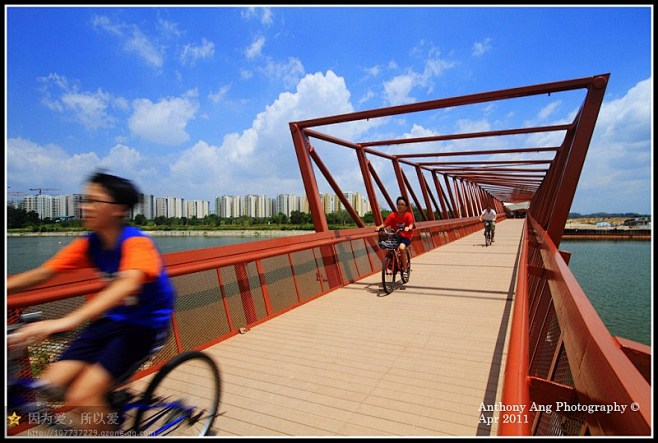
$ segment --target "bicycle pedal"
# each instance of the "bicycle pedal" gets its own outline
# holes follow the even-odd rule
[[[205,409],[203,409],[199,411],[198,414],[192,415],[188,418],[191,423],[195,423],[202,418],[203,418],[205,411],[206,413]]]
[[[134,394],[130,392],[126,389],[120,389],[122,390],[117,390],[109,392],[106,397],[111,407],[116,409],[120,406],[128,403],[135,398]]]

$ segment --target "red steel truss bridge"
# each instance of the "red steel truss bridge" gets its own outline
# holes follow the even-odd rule
[[[192,349],[203,349],[213,356],[221,368],[224,388],[220,417],[214,422],[218,436],[424,436],[541,435],[652,436],[651,347],[610,334],[569,269],[570,254],[559,247],[610,75],[602,75],[475,94],[293,122],[288,124],[316,232],[310,234],[168,254],[164,258],[178,292],[171,338],[152,366],[137,374],[135,384],[143,381],[174,355]],[[573,115],[554,125],[534,125],[530,114],[522,127],[489,128],[460,132],[422,131],[397,137],[351,140],[350,134],[384,133],[371,130],[388,122],[437,122],[460,119],[462,109],[498,107],[511,113],[544,108],[558,100],[575,105]],[[410,282],[387,295],[383,293],[379,276],[382,258],[373,225],[383,222],[382,208],[393,210],[396,196],[404,195],[415,209],[417,224],[412,241],[413,267]],[[9,323],[23,310],[39,310],[54,317],[66,314],[98,291],[103,284],[92,273],[61,276],[50,284],[7,298]],[[328,229],[320,185],[330,186],[358,227],[340,230]],[[369,227],[343,185],[346,175],[360,183],[375,218]],[[480,211],[489,203],[499,212],[494,245],[484,249]],[[193,379],[182,382],[202,386],[205,381]]]

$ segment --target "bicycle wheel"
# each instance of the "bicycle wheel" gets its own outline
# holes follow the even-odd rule
[[[491,243],[491,233],[490,229],[486,229],[485,232],[485,246],[488,247]]]
[[[141,405],[136,412],[133,430],[140,436],[148,435],[157,436],[203,436],[208,435],[218,413],[221,391],[221,382],[219,368],[211,357],[200,351],[189,351],[175,357],[159,370],[149,384],[143,395]]]
[[[386,294],[390,294],[394,290],[397,270],[397,268],[394,257],[391,255],[387,254],[383,263],[382,272],[382,282],[383,288]]]
[[[405,273],[401,273],[401,278],[402,282],[406,284],[409,281],[411,269],[411,257],[410,253],[408,249],[404,249],[407,257],[407,272]]]

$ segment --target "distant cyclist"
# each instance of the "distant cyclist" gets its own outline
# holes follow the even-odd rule
[[[376,231],[379,231],[387,226],[395,230],[400,229],[400,243],[398,247],[400,253],[404,278],[408,278],[408,271],[407,254],[403,251],[411,245],[412,229],[414,228],[415,222],[413,214],[408,207],[408,202],[405,197],[399,196],[396,201],[398,211],[390,213],[382,225],[376,227]]]
[[[484,221],[485,226],[485,230],[489,224],[491,231],[491,241],[494,242],[495,229],[496,211],[492,209],[491,205],[487,204],[486,208],[482,212],[479,218],[480,221]]]
[[[91,232],[76,239],[42,265],[7,279],[7,294],[13,294],[45,282],[59,273],[85,268],[96,268],[105,278],[107,285],[84,304],[63,317],[28,324],[15,334],[9,344],[36,343],[55,333],[69,331],[86,324],[80,336],[76,338],[57,360],[46,368],[39,378],[47,384],[65,390],[65,403],[73,407],[79,407],[82,413],[109,414],[110,410],[105,395],[115,380],[126,373],[147,356],[167,332],[174,306],[174,288],[164,269],[164,262],[152,239],[136,228],[126,224],[126,217],[141,197],[137,188],[128,180],[97,171],[87,180],[81,204],[84,226]],[[100,419],[86,424],[92,429],[113,429],[112,424]]]

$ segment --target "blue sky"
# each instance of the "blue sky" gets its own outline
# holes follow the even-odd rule
[[[571,211],[652,213],[652,184],[653,10],[651,6],[577,7],[207,7],[5,7],[6,185],[10,192],[34,193],[30,188],[53,188],[52,195],[80,192],[84,179],[97,167],[134,180],[144,193],[212,201],[220,195],[304,193],[288,122],[415,102],[610,73],[610,80]],[[473,108],[437,122],[399,120],[342,134],[349,139],[455,132],[456,128],[493,128],[502,115]],[[577,105],[566,98],[516,111],[517,124],[542,121],[552,125],[571,117]],[[322,156],[344,191],[363,191],[355,156],[328,150]],[[320,191],[331,190],[319,179]]]

